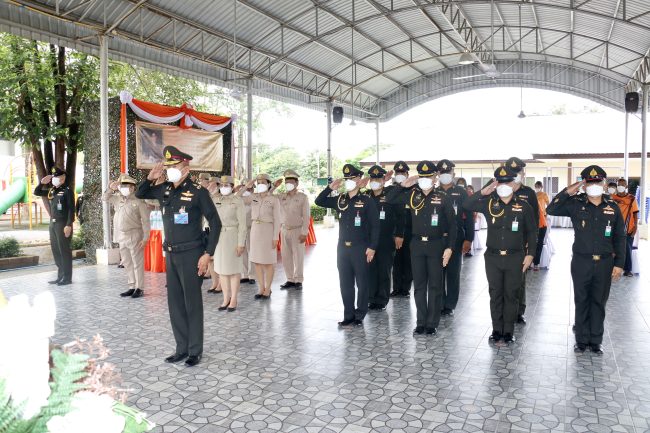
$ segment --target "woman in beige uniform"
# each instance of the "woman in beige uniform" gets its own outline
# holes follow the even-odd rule
[[[250,261],[254,264],[260,291],[255,295],[255,299],[269,299],[271,294],[271,285],[274,274],[274,266],[277,261],[277,250],[280,228],[280,206],[278,198],[269,191],[271,187],[271,180],[268,174],[259,174],[256,179],[256,193],[246,198],[251,202],[252,227],[250,234]],[[255,181],[247,183],[247,188],[251,187]]]
[[[215,201],[221,198],[219,188],[220,184],[219,177],[211,176],[207,173],[201,173],[199,176],[200,184],[208,190],[214,203]],[[211,260],[208,268],[211,280],[211,288],[207,290],[207,293],[222,293],[220,278],[219,274],[214,270],[214,262]],[[204,231],[207,226],[207,222],[204,218]],[[202,176],[207,174],[207,180]]]
[[[243,266],[242,255],[244,251],[247,228],[245,211],[242,199],[233,193],[234,181],[231,176],[221,176],[220,194],[213,199],[222,224],[219,240],[213,257],[215,270],[219,275],[221,287],[224,295],[223,303],[218,310],[236,311],[237,299],[240,286],[240,278]]]

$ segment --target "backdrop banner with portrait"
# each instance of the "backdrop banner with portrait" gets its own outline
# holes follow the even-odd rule
[[[150,169],[162,160],[162,149],[169,144],[194,157],[190,163],[190,169],[196,171],[223,172],[223,134],[219,132],[211,132],[198,129],[184,129],[174,126],[157,124],[148,122],[136,121],[136,169]]]

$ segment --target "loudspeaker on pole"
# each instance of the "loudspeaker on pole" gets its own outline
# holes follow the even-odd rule
[[[332,110],[332,122],[337,124],[342,122],[343,118],[343,107],[339,106],[335,106]]]

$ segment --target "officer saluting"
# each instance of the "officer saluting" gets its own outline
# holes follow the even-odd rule
[[[482,212],[485,216],[488,224],[487,239],[487,249],[484,256],[490,296],[490,307],[493,329],[490,341],[497,342],[503,339],[507,343],[514,342],[514,325],[517,318],[518,306],[518,292],[526,271],[531,265],[536,247],[537,229],[532,208],[523,200],[514,195],[513,187],[517,173],[507,166],[497,168],[494,174],[495,180],[483,188],[480,193],[470,196],[464,205],[466,211]]]
[[[391,273],[396,245],[400,241],[396,239],[404,237],[404,216],[402,210],[397,206],[387,202],[386,195],[393,187],[384,187],[384,182],[387,172],[380,165],[374,165],[368,171],[370,178],[369,184],[370,189],[365,193],[373,199],[379,212],[380,228],[379,244],[374,259],[370,264],[369,305],[370,310],[383,310],[389,301],[391,281]]]
[[[524,161],[516,157],[510,157],[504,164],[512,170],[516,174],[513,186],[513,193],[519,200],[523,200],[530,205],[534,213],[534,218],[537,229],[539,226],[539,205],[535,191],[523,183],[525,176],[525,169],[526,165]],[[518,293],[519,302],[517,323],[526,324],[525,316],[526,304],[526,279],[522,277],[522,283]]]
[[[460,282],[460,276],[463,255],[470,251],[472,243],[474,239],[474,227],[473,214],[466,215],[463,209],[463,205],[467,198],[467,193],[464,188],[453,184],[455,164],[451,160],[444,159],[438,162],[437,167],[439,173],[440,189],[445,192],[451,203],[456,216],[457,230],[456,244],[453,247],[454,252],[443,274],[443,279],[446,284],[443,284],[443,308],[441,314],[447,316],[453,315],[459,298]]]
[[[408,205],[404,205],[404,208],[398,208],[399,216],[404,226],[402,237],[396,236],[395,240],[396,250],[393,265],[392,277],[393,279],[393,290],[390,295],[392,297],[409,297],[413,279],[411,266],[410,251],[410,244],[412,233],[411,217]],[[403,161],[397,161],[393,168],[394,174],[393,185],[399,185],[409,177],[409,173],[410,167]]]
[[[443,268],[447,266],[452,254],[452,249],[456,245],[457,227],[456,217],[451,203],[445,193],[434,189],[434,183],[437,167],[432,161],[421,161],[417,166],[418,176],[411,177],[389,192],[387,198],[388,202],[403,206],[407,205],[410,210],[412,223],[411,260],[414,284],[414,293],[417,310],[417,324],[413,334],[436,334],[442,308],[442,280]],[[417,186],[412,187],[417,181]]]
[[[625,260],[626,239],[625,226],[620,210],[614,201],[603,193],[606,173],[600,166],[592,165],[581,171],[582,181],[575,183],[557,194],[546,210],[549,215],[571,217],[575,233],[571,271],[574,287],[575,319],[575,352],[584,352],[589,344],[594,353],[603,354],[602,344],[606,306],[610,290],[612,279],[616,280],[622,275]],[[579,189],[585,185],[586,194],[576,195]]]
[[[163,247],[166,253],[166,277],[169,309],[172,328],[176,342],[176,350],[174,354],[166,358],[166,362],[175,363],[187,358],[186,365],[193,366],[200,362],[203,350],[203,307],[201,290],[202,276],[207,272],[210,259],[216,247],[221,229],[221,223],[208,191],[188,179],[190,155],[182,152],[172,146],[166,146],[163,150],[165,161],[156,165],[150,172],[147,179],[138,184],[136,197],[144,199],[158,199],[162,209],[165,241]],[[202,221],[203,216],[207,220],[210,229],[206,245],[204,241]],[[163,175],[163,167],[166,167],[167,182],[156,182]]]
[[[34,195],[48,198],[50,219],[49,231],[51,248],[58,271],[57,279],[48,282],[51,284],[64,285],[71,285],[72,271],[72,254],[70,245],[75,211],[74,196],[72,191],[66,183],[66,172],[58,167],[53,167],[50,175],[44,177],[34,191]]]
[[[373,259],[378,246],[380,229],[379,216],[375,203],[370,197],[359,193],[359,189],[367,184],[367,180],[362,180],[363,172],[349,163],[343,166],[346,193],[336,197],[330,197],[331,193],[337,190],[344,179],[338,179],[326,187],[315,200],[315,204],[322,207],[335,209],[339,214],[339,239],[337,249],[337,266],[339,273],[341,295],[344,306],[344,321],[338,322],[339,326],[362,326],[368,307],[368,294],[369,264]],[[355,306],[355,279],[358,287],[356,310]]]

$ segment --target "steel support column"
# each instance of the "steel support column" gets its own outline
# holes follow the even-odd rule
[[[380,120],[378,116],[375,120],[376,136],[376,164],[379,165],[380,161],[379,153],[380,149],[380,137],[379,132]]]
[[[624,154],[624,177],[626,180],[626,182],[629,182],[629,159],[628,136],[629,114],[626,110],[625,115],[625,131]]]
[[[109,148],[108,125],[108,39],[103,35],[99,35],[100,50],[99,54],[100,62],[100,119],[101,167],[101,179],[102,191],[107,191],[109,184]],[[111,248],[112,244],[111,235],[110,212],[108,201],[102,201],[103,242],[106,249]]]
[[[332,103],[331,99],[326,102],[327,133],[327,173],[328,181],[332,176],[332,163],[331,146],[332,124]],[[332,215],[332,212],[330,208],[327,208],[327,215],[328,217]]]
[[[647,176],[647,155],[648,125],[648,116],[649,100],[650,84],[643,84],[642,127],[642,136],[641,159],[641,173],[639,185],[641,189],[640,196],[640,224],[645,225],[646,202],[648,181]]]
[[[246,160],[246,173],[248,179],[253,179],[252,158],[253,136],[253,109],[252,80],[248,78],[247,83],[247,137]]]

